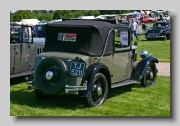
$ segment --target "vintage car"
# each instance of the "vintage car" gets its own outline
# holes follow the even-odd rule
[[[28,86],[27,89],[29,90],[33,89],[38,100],[43,100],[50,96],[64,94],[74,94],[84,98],[87,102],[90,107],[98,106],[104,103],[107,97],[110,88],[114,88],[125,85],[132,84],[140,81],[142,86],[145,87],[151,86],[155,84],[157,76],[157,72],[156,63],[158,63],[158,59],[153,56],[148,54],[147,50],[143,50],[139,53],[143,60],[137,61],[137,53],[136,51],[137,47],[136,43],[132,44],[131,37],[131,30],[128,26],[124,26],[119,24],[114,24],[108,19],[94,20],[65,20],[61,22],[53,23],[46,25],[46,39],[45,43],[44,52],[36,56],[34,70],[31,77],[26,78]],[[72,33],[76,34],[76,39],[65,39],[64,36],[68,33]],[[115,35],[115,30],[119,30],[121,31],[120,35]]]
[[[31,74],[34,67],[34,61],[37,54],[41,53],[44,47],[45,39],[43,38],[33,38],[32,33],[32,27],[30,26],[23,25],[20,25],[16,26],[11,26],[10,31],[10,78],[13,78],[22,76],[26,76]]]
[[[153,17],[152,17],[145,18],[149,21],[147,22],[156,22],[157,20],[157,19]]]
[[[148,23],[149,22],[148,18],[141,18],[140,21],[142,23]]]
[[[36,24],[38,25],[34,25],[33,30],[33,37],[41,38],[42,36],[44,39],[46,35],[45,24]]]
[[[145,38],[148,40],[155,39],[161,39],[165,40],[170,39],[170,22],[168,21],[158,21],[152,25],[154,26],[148,30],[145,34]]]

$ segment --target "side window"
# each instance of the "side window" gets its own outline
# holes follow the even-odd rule
[[[15,28],[11,28],[10,31],[10,42],[11,44],[20,43],[21,41],[21,33],[22,35],[21,27],[13,27]]]
[[[42,31],[42,27],[40,26],[37,27],[39,31]]]
[[[23,27],[23,42],[32,42],[32,31],[31,27]]]
[[[129,40],[130,36],[130,31],[128,30],[116,29],[115,39],[114,43],[114,47],[115,51],[126,50],[124,49],[129,49],[130,45],[130,38]]]

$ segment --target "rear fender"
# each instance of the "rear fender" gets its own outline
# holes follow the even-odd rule
[[[87,97],[90,91],[90,85],[93,83],[94,77],[97,72],[101,72],[101,73],[105,74],[108,84],[109,87],[111,83],[111,80],[110,71],[107,66],[101,63],[99,63],[91,65],[87,68],[85,77],[82,79],[81,85],[83,85],[83,83],[86,79],[87,81],[87,91],[79,91],[79,96],[83,97]]]
[[[143,76],[146,69],[151,62],[158,63],[158,61],[155,57],[151,56],[149,56],[145,58],[140,61],[132,72],[131,78],[134,80],[139,81],[141,80]]]

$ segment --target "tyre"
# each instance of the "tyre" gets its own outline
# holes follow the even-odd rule
[[[167,39],[167,35],[164,36],[164,41],[168,40]]]
[[[105,76],[101,73],[97,73],[94,77],[94,79],[91,85],[90,84],[89,94],[87,98],[88,104],[91,108],[92,107],[98,106],[104,103],[107,97],[108,91],[108,84]]]
[[[144,87],[153,86],[155,84],[157,76],[157,71],[155,63],[151,62],[148,66],[145,71],[142,79],[141,80],[141,86]]]
[[[54,95],[58,93],[64,89],[65,88],[65,84],[67,80],[68,74],[67,76],[68,72],[67,65],[66,66],[65,62],[60,59],[54,58],[48,58],[43,60],[42,60],[40,64],[39,64],[35,73],[36,81],[37,86],[39,90],[41,90],[43,94],[48,95]]]

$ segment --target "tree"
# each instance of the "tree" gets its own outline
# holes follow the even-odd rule
[[[39,21],[40,20],[45,20],[49,21],[53,20],[53,14],[47,13],[45,14],[41,14],[37,17]]]
[[[54,13],[53,19],[59,19],[66,18],[70,18],[74,17],[72,11],[70,10],[55,10]]]
[[[32,11],[30,10],[19,10],[15,12],[13,16],[14,17],[14,21],[21,21],[23,19],[31,19],[36,18],[36,17]]]
[[[49,12],[47,12],[53,14],[55,12],[53,10],[49,10]]]
[[[45,14],[48,13],[47,10],[40,10],[41,14]]]
[[[13,14],[10,10],[10,22],[13,22],[14,21]]]
[[[88,15],[88,11],[86,10],[74,10],[76,11],[72,10],[73,16],[74,18],[78,18],[79,16],[83,16]]]
[[[42,12],[39,10],[32,10],[32,12],[36,15],[40,14]]]
[[[100,13],[98,10],[89,10],[87,14],[87,15],[91,16],[95,16],[95,17],[101,14]]]

